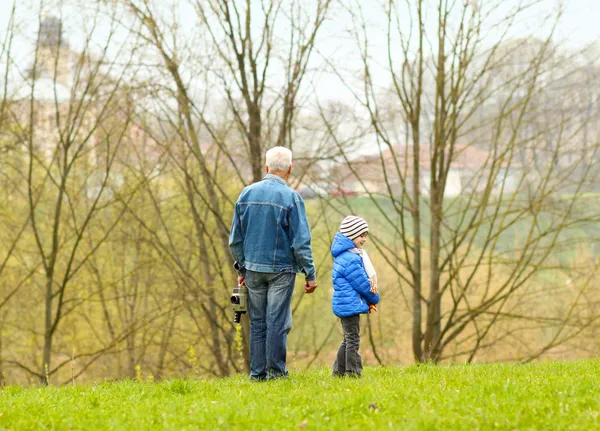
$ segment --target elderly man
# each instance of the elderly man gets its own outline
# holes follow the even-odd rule
[[[317,287],[315,270],[310,242],[311,236],[302,197],[286,184],[292,169],[292,151],[283,147],[275,147],[266,152],[266,175],[263,180],[245,188],[237,201],[230,234],[229,246],[239,275],[238,283],[245,283],[248,290],[248,309],[250,321],[250,379],[255,380],[264,380],[287,375],[286,364],[286,352],[287,336],[292,326],[291,301],[297,272],[305,274],[305,293],[312,293]]]

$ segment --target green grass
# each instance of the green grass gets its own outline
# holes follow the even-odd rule
[[[154,383],[129,381],[67,387],[26,388],[8,387],[0,391],[0,429],[129,429],[292,430],[354,429],[433,430],[474,430],[478,429],[539,430],[600,429],[600,360],[520,365],[428,366],[412,366],[404,368],[366,368],[362,379],[338,379],[330,377],[328,369],[294,374],[287,379],[260,383],[250,382],[244,376],[208,381],[176,380]]]

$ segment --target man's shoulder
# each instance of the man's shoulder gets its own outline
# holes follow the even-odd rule
[[[299,192],[292,188],[288,186],[287,188],[288,188],[290,192],[293,197],[295,203],[299,202],[303,202],[303,199]]]
[[[241,196],[242,196],[259,191],[259,192],[264,190],[267,186],[267,184],[265,184],[265,180],[262,180],[245,186],[241,194]]]
[[[296,199],[302,199],[301,195],[294,189],[287,184],[277,181],[266,179],[260,181],[252,184],[246,187],[254,190],[258,190],[263,191],[266,189],[270,189],[277,190],[277,192],[286,195],[292,196]]]
[[[286,206],[292,206],[299,202],[304,202],[301,196],[297,191],[285,184],[266,179],[256,182],[245,187],[241,193],[238,202],[243,202],[249,199],[259,201],[268,201],[275,197],[279,198],[284,197]]]

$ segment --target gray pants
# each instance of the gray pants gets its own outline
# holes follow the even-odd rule
[[[336,376],[350,375],[348,376],[360,377],[362,373],[362,362],[361,357],[358,351],[360,344],[360,315],[345,317],[340,318],[343,327],[344,337],[342,342],[338,350],[336,359],[333,365],[333,375]]]

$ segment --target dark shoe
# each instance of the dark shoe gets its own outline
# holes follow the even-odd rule
[[[286,379],[289,375],[288,371],[286,369],[285,373],[279,374],[269,374],[266,379],[267,380],[275,380]]]

